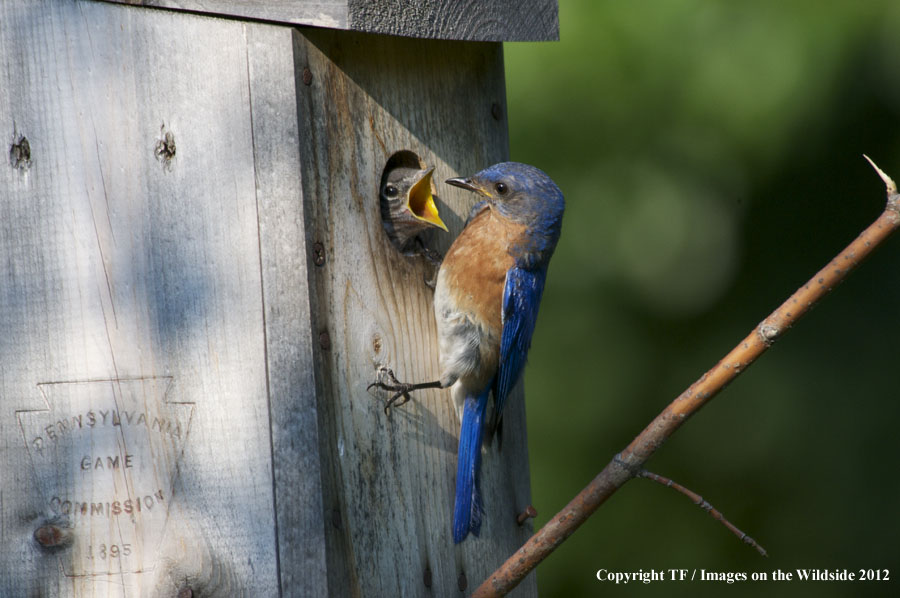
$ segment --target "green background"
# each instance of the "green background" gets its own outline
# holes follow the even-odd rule
[[[525,376],[533,499],[541,526],[568,501],[665,406],[882,212],[885,187],[861,156],[866,153],[900,181],[900,2],[560,1],[560,43],[506,43],[505,52],[512,159],[543,167],[568,197],[562,239],[554,257]],[[764,559],[682,496],[646,480],[632,480],[537,569],[541,596],[843,596],[900,595],[900,515],[898,371],[900,241],[892,239],[791,330],[765,356],[675,434],[647,466],[697,491],[771,553]],[[595,580],[596,570],[625,571],[678,568],[747,572],[809,568],[890,569],[890,583],[664,583],[617,586]]]

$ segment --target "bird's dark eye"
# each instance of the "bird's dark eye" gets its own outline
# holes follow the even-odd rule
[[[384,192],[385,196],[390,197],[396,197],[398,194],[398,188],[392,185],[387,185],[384,190]]]
[[[505,183],[500,182],[496,183],[495,188],[496,192],[500,195],[505,195],[508,191],[508,187]]]

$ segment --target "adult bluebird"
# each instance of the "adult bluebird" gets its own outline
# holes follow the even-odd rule
[[[460,543],[470,532],[477,536],[480,532],[483,509],[479,486],[481,447],[486,431],[490,440],[497,428],[506,399],[522,374],[530,344],[544,287],[549,261],[559,239],[565,199],[556,184],[541,170],[521,163],[505,162],[490,167],[469,178],[451,178],[446,183],[475,192],[484,198],[471,209],[467,224],[450,248],[439,270],[435,289],[434,306],[437,324],[441,371],[441,380],[416,384],[392,383],[375,385],[395,392],[388,405],[414,390],[425,388],[450,388],[461,422],[453,526],[453,542]],[[493,394],[494,407],[490,421],[486,420],[488,397]]]

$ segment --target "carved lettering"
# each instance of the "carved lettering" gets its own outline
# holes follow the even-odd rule
[[[150,511],[163,502],[165,495],[163,489],[158,489],[151,493],[133,498],[129,497],[123,500],[116,500],[97,502],[64,500],[56,496],[52,497],[49,502],[51,510],[55,513],[63,515],[80,515],[84,516],[113,518],[122,515],[126,516],[145,511]]]
[[[60,565],[68,577],[117,574],[136,573],[156,565],[155,548],[162,542],[175,477],[183,443],[190,430],[193,403],[171,403],[164,397],[170,377],[79,381],[56,381],[38,384],[49,408],[15,412],[22,435],[20,441],[29,452],[42,495],[49,499],[49,511],[64,518],[74,530],[71,554],[83,557],[60,559]],[[125,564],[134,546],[143,546],[140,560]],[[120,564],[107,566],[111,559],[121,559]]]
[[[99,426],[140,426],[147,427],[152,431],[159,431],[177,439],[182,439],[182,431],[181,422],[154,416],[149,424],[146,412],[123,410],[90,410],[84,413],[72,415],[48,425],[43,428],[44,435],[34,436],[31,441],[31,447],[40,452],[46,439],[56,444],[65,435]]]
[[[80,467],[82,471],[99,470],[116,470],[120,468],[133,468],[133,455],[129,454],[122,456],[106,456],[106,458],[100,457],[93,458],[89,455],[83,457],[80,463]]]

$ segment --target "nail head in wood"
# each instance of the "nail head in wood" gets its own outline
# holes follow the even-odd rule
[[[321,242],[316,242],[313,247],[314,257],[314,262],[316,266],[320,267],[324,266],[326,260],[324,247]]]
[[[518,515],[516,521],[519,526],[523,525],[526,520],[536,517],[538,513],[533,505],[528,505],[523,512]]]

